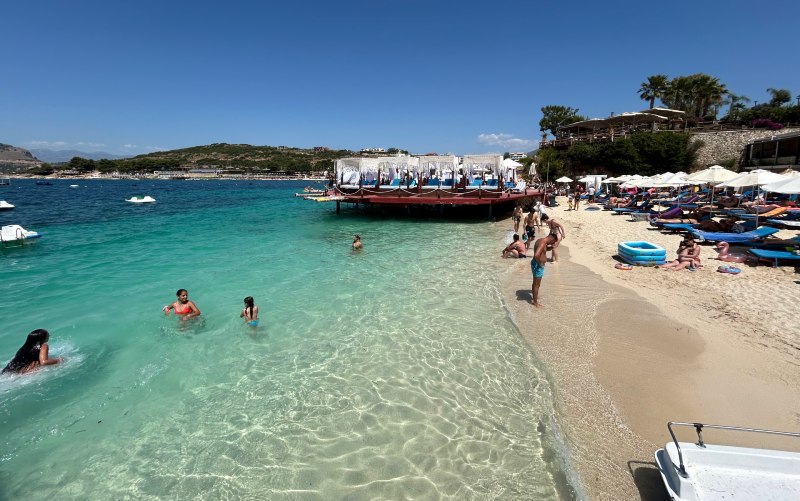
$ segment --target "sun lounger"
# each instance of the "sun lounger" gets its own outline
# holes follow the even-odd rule
[[[791,261],[800,261],[800,254],[796,254],[792,252],[786,251],[759,249],[748,249],[747,252],[755,256],[760,260],[773,260],[773,267],[778,268],[778,260]]]
[[[695,239],[699,241],[711,241],[709,242],[725,241],[731,243],[736,243],[761,240],[779,231],[778,229],[764,226],[754,230],[740,233],[726,232],[707,232],[691,228],[690,232]]]
[[[427,180],[426,184],[425,184],[421,186],[423,190],[438,189],[439,187],[439,179],[437,178],[431,178]]]
[[[474,178],[467,186],[468,189],[476,189],[480,188],[483,182],[484,181],[480,178]]]
[[[790,228],[800,228],[800,220],[792,219],[767,219],[767,223],[771,225]]]
[[[480,187],[481,189],[492,190],[496,190],[499,188],[497,179],[490,179],[486,181],[486,184]]]
[[[663,230],[667,230],[675,232],[690,231],[695,229],[695,224],[685,223],[664,223],[659,226]]]
[[[759,214],[739,214],[738,217],[744,220],[754,220],[757,218],[761,219],[761,218],[765,219],[774,217],[780,215],[784,213],[788,210],[788,207],[779,207],[766,212]]]

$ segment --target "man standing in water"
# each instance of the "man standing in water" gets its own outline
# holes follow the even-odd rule
[[[531,261],[531,266],[533,278],[532,287],[533,306],[539,308],[544,306],[538,302],[538,295],[541,282],[544,272],[544,267],[547,261],[547,246],[554,244],[557,240],[553,234],[548,234],[547,236],[537,239],[534,245],[534,255]]]

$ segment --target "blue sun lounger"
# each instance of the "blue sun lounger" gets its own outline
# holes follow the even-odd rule
[[[758,259],[773,260],[773,267],[778,268],[778,260],[791,261],[800,261],[800,255],[791,252],[774,250],[758,249],[748,249],[747,252],[757,257]]]
[[[740,233],[728,232],[707,232],[696,229],[691,229],[690,232],[695,239],[699,241],[708,241],[712,242],[725,241],[729,243],[735,243],[746,242],[764,239],[766,237],[778,232],[777,228],[763,226],[754,230]]]
[[[695,229],[695,224],[687,223],[664,223],[660,225],[660,229],[665,230],[676,232],[683,231],[690,231]]]

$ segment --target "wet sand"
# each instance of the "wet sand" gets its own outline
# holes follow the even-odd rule
[[[614,225],[627,223],[601,214],[565,216],[558,208],[549,212],[566,226],[568,237],[560,248],[560,262],[547,264],[540,292],[541,310],[532,306],[529,260],[509,261],[509,269],[500,284],[510,315],[544,366],[554,386],[557,418],[564,432],[571,459],[588,499],[668,499],[653,461],[653,453],[669,439],[666,423],[672,420],[791,430],[800,428],[800,366],[793,338],[796,333],[756,335],[762,311],[746,304],[732,306],[737,315],[710,315],[701,296],[705,292],[684,279],[704,280],[701,273],[675,273],[651,269],[625,272],[613,269],[614,259],[599,252],[595,239],[615,238]],[[635,287],[636,281],[615,281],[614,273],[631,279],[633,273],[646,287]],[[784,441],[771,446],[800,449],[800,444],[789,444]],[[745,445],[752,442],[727,435],[724,439]],[[498,222],[498,229],[505,233],[511,220]],[[577,217],[595,217],[590,227]],[[694,438],[691,432],[679,436],[683,441]],[[715,436],[707,433],[706,439],[712,443]]]

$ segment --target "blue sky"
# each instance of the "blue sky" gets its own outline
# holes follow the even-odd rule
[[[613,2],[470,1],[448,2],[406,0],[257,2],[157,1],[29,1],[4,4],[0,44],[0,142],[27,148],[72,149],[134,154],[220,142],[331,148],[398,147],[417,153],[434,152],[460,154],[532,150],[539,139],[540,107],[550,104],[578,107],[582,115],[595,117],[647,108],[637,95],[639,84],[652,74],[663,73],[671,77],[703,72],[719,78],[731,91],[761,102],[768,100],[767,87],[786,88],[800,96],[800,68],[797,39],[800,22],[800,2],[793,0],[762,2],[729,1]]]

